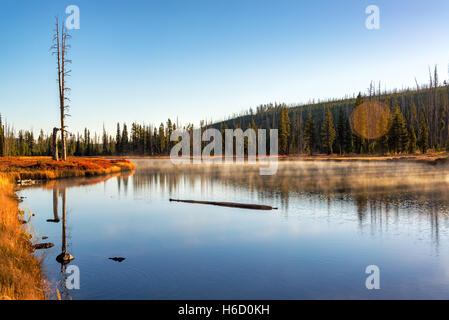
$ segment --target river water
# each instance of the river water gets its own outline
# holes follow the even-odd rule
[[[21,207],[34,213],[32,221],[36,242],[53,242],[55,247],[35,252],[43,259],[44,271],[52,288],[58,288],[63,299],[406,299],[449,299],[449,172],[447,166],[400,162],[375,162],[281,161],[276,176],[261,176],[256,165],[207,165],[173,166],[169,160],[131,160],[137,164],[135,172],[102,177],[67,179],[54,181],[22,190],[19,195],[25,197]],[[263,211],[171,202],[169,198],[253,203],[274,206],[279,210]],[[366,266],[378,266],[380,289],[368,290],[366,286]],[[62,252],[63,220],[65,216],[66,249],[75,259],[68,264],[59,264],[55,258]],[[65,284],[73,269],[68,266],[77,266],[80,277],[80,288],[68,290]],[[123,257],[121,263],[108,258]]]

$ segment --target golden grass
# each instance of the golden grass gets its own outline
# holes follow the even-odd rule
[[[78,177],[102,175],[135,169],[135,165],[126,160],[111,160],[91,158],[78,158],[72,157],[65,161],[56,162],[49,157],[6,157],[0,159],[0,299],[45,299],[45,286],[41,272],[40,261],[32,255],[30,237],[23,228],[19,221],[19,214],[18,201],[14,191],[14,182],[18,180],[32,179],[37,180],[46,180],[70,177]]]
[[[0,278],[0,299],[44,299],[45,295],[42,281],[40,263],[31,253],[32,251],[29,237],[22,228],[18,218],[18,202],[14,194],[13,185],[8,177],[4,175],[0,175]]]
[[[70,157],[65,161],[55,161],[48,157],[6,157],[0,159],[0,171],[6,174],[16,180],[24,180],[28,179],[39,180],[48,180],[62,178],[72,177],[93,176],[131,170],[136,166],[127,160],[111,160],[95,158],[82,158]]]

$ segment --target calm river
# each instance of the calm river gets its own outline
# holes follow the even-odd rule
[[[25,189],[19,193],[25,198],[21,208],[33,211],[32,224],[36,237],[49,237],[36,242],[53,242],[55,247],[35,252],[44,259],[44,270],[52,287],[58,286],[63,299],[246,299],[434,299],[449,299],[449,171],[445,165],[412,164],[405,162],[316,162],[282,161],[275,176],[259,176],[257,167],[249,165],[189,166],[172,166],[169,160],[132,160],[137,166],[135,172],[115,176],[61,180]],[[275,206],[278,210],[264,211],[170,202],[169,198],[253,203]],[[67,251],[76,258],[66,266],[57,263],[56,257],[61,252],[64,209],[65,209]],[[380,271],[380,290],[367,290],[365,267],[376,264]],[[76,265],[80,271],[80,290],[65,289],[66,267]],[[122,262],[111,260],[112,257],[124,257]]]

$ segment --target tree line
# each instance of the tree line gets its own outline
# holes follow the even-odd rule
[[[279,129],[279,154],[311,154],[315,153],[340,154],[405,154],[418,152],[425,153],[430,150],[437,151],[449,150],[449,87],[446,82],[438,83],[438,74],[435,68],[428,85],[418,86],[414,89],[397,90],[382,93],[371,84],[367,94],[338,100],[320,101],[302,105],[291,105],[272,103],[258,106],[255,111],[251,108],[245,113],[226,120],[208,124],[202,120],[197,128],[192,123],[181,127],[170,119],[158,126],[132,123],[130,127],[125,123],[117,123],[116,134],[110,134],[103,128],[102,134],[92,133],[86,128],[82,133],[74,134],[67,132],[67,155],[72,156],[127,155],[168,155],[175,142],[170,141],[170,134],[178,128],[189,131],[192,138],[194,129],[216,128],[223,133],[225,129]],[[53,133],[44,133],[42,129],[36,138],[32,131],[22,130],[16,131],[0,117],[0,156],[52,156],[52,145]],[[367,102],[380,102],[389,112],[375,123],[385,132],[380,137],[371,138],[367,132],[371,129],[366,127],[369,122],[367,113],[357,113],[361,125],[355,129],[354,114],[357,107]],[[61,146],[61,138],[57,142]],[[203,146],[209,143],[203,141]]]
[[[338,100],[320,101],[302,105],[291,105],[272,103],[258,106],[256,110],[250,109],[244,114],[220,122],[213,125],[216,129],[231,128],[279,129],[279,154],[311,154],[315,153],[340,154],[403,154],[419,152],[424,153],[430,151],[449,151],[449,111],[448,107],[449,87],[446,81],[439,83],[437,69],[429,75],[430,81],[428,85],[418,86],[414,89],[396,90],[388,92],[376,89],[374,83],[370,84],[367,94]],[[367,127],[370,123],[369,114],[357,112],[357,117],[361,126],[356,131],[353,117],[358,106],[372,103],[382,105],[386,112],[376,121],[375,125],[384,128],[378,129],[384,133],[378,137],[373,138],[369,136]]]

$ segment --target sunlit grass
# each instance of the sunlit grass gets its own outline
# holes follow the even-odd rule
[[[133,163],[123,159],[117,160],[111,160],[95,158],[84,158],[70,157],[65,161],[55,161],[50,157],[6,157],[0,159],[0,172],[3,172],[14,179],[19,180],[33,179],[38,180],[47,180],[70,177],[91,176],[119,172],[127,170],[131,170],[135,167]]]
[[[13,185],[7,176],[0,174],[0,201],[1,205],[0,210],[0,299],[44,299],[45,297],[41,274],[40,262],[32,254],[31,244],[29,240],[30,237],[22,228],[18,218],[19,213],[18,206],[18,202],[14,194]]]

